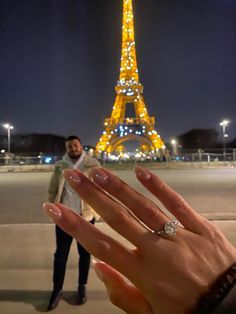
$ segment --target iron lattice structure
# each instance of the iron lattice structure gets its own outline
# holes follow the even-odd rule
[[[139,81],[139,77],[137,64],[135,42],[133,9],[132,4],[132,0],[123,0],[123,12],[122,35],[122,41],[121,62],[119,79],[115,88],[116,92],[116,97],[110,118],[106,118],[104,123],[105,129],[96,146],[96,151],[100,154],[104,152],[109,153],[113,152],[122,143],[128,140],[137,140],[141,143],[140,147],[144,147],[143,151],[155,153],[165,148],[164,143],[155,129],[155,118],[149,116],[143,97],[143,86]],[[126,104],[132,104],[134,111],[134,117],[126,117]]]

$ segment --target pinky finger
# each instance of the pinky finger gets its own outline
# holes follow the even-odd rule
[[[136,287],[126,281],[120,273],[107,264],[103,262],[95,262],[94,267],[96,273],[100,280],[104,282],[107,291],[110,299],[113,304],[118,307],[124,311],[128,314],[154,314],[150,306],[141,293]]]

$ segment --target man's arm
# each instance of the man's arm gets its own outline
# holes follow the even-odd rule
[[[50,202],[54,202],[56,198],[58,190],[59,185],[59,181],[61,172],[61,167],[57,165],[55,165],[54,170],[49,183],[48,192],[48,201]]]

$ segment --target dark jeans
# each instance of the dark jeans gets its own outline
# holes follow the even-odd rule
[[[58,291],[62,289],[66,270],[66,266],[70,248],[73,238],[62,230],[62,229],[56,226],[56,250],[54,256],[54,263],[53,280],[54,290]],[[77,247],[79,256],[78,271],[79,271],[78,278],[78,285],[83,285],[87,284],[88,275],[89,271],[90,263],[90,253],[77,241]],[[93,219],[90,223],[94,224],[95,220]]]

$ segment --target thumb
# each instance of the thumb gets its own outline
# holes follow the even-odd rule
[[[102,262],[95,262],[94,267],[96,273],[100,280],[104,282],[107,291],[110,299],[112,303],[118,307],[123,310],[128,314],[154,314],[150,306],[141,293],[135,286],[127,282],[127,280],[118,272],[106,263]]]

